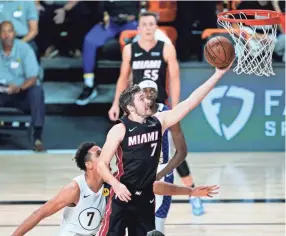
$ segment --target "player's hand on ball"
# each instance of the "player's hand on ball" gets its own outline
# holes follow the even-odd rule
[[[215,185],[211,186],[199,186],[192,189],[192,193],[191,195],[195,197],[203,197],[205,196],[210,197],[214,197],[212,196],[218,194],[218,192],[219,186]]]
[[[216,66],[216,71],[222,73],[223,74],[227,72],[231,67],[235,60],[235,57],[232,61],[227,67],[223,68],[217,68]]]
[[[113,187],[113,188],[117,197],[122,201],[123,201],[127,202],[131,200],[131,194],[125,185],[121,183],[120,183]]]

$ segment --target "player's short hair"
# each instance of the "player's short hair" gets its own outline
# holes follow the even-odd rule
[[[10,25],[12,27],[13,31],[15,31],[13,23],[10,21],[3,21],[2,23],[1,21],[0,28],[0,33],[2,31],[2,27],[5,25]]]
[[[134,106],[134,98],[135,94],[141,91],[141,88],[136,84],[131,86],[122,92],[119,99],[119,105],[124,112],[128,115],[130,114],[130,113],[127,107],[128,105],[133,106]]]
[[[157,25],[158,21],[158,15],[156,13],[148,11],[143,11],[145,12],[141,12],[139,15],[139,22],[141,18],[141,17],[152,16],[155,18],[156,22]]]
[[[89,150],[94,146],[96,146],[96,143],[92,142],[85,142],[81,144],[77,150],[77,151],[74,158],[78,167],[82,170],[86,171],[86,168],[85,163],[90,160],[91,160],[91,153],[90,155]]]

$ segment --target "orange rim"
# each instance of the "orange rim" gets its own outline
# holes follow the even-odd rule
[[[264,10],[230,10],[232,11],[223,12],[218,14],[217,16],[219,20],[234,23],[243,23],[247,25],[268,25],[281,24],[281,13],[275,12],[276,11]],[[226,17],[230,14],[241,14],[239,13],[243,13],[247,16],[252,16],[256,15],[261,16],[269,16],[269,18],[265,19],[236,19],[228,18]]]

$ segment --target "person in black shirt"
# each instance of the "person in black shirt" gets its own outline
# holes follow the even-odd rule
[[[171,107],[175,106],[179,103],[180,97],[180,86],[179,67],[176,55],[175,47],[169,43],[165,43],[155,38],[155,32],[158,27],[156,14],[149,12],[142,12],[139,17],[139,22],[138,31],[141,37],[137,42],[125,46],[123,50],[121,69],[119,78],[117,83],[115,97],[112,106],[109,111],[109,116],[110,120],[115,121],[119,118],[119,98],[121,93],[130,85],[129,82],[130,75],[132,74],[132,84],[138,84],[143,80],[150,79],[157,83],[159,94],[156,102],[165,103],[168,97],[166,90],[166,86],[169,84],[173,84],[170,86]],[[167,72],[169,75],[169,82],[167,85]]]
[[[198,88],[185,100],[180,103],[171,110],[157,113],[152,116],[152,112],[150,108],[150,102],[138,85],[134,85],[124,90],[120,96],[119,103],[121,108],[125,114],[111,129],[108,134],[99,159],[97,171],[108,184],[112,186],[111,193],[111,199],[108,204],[102,228],[99,234],[101,236],[123,236],[127,227],[129,235],[146,236],[147,232],[151,231],[155,229],[155,198],[152,186],[156,179],[156,174],[161,152],[161,144],[162,134],[170,127],[178,123],[192,110],[197,107],[231,66],[232,62],[227,68],[223,70],[219,69],[202,85]],[[116,154],[118,172],[113,176],[111,173],[109,166],[114,154]]]

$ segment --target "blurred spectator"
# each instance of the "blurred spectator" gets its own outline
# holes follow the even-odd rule
[[[276,0],[272,1],[262,0],[251,1],[241,0],[243,1],[238,1],[236,4],[237,9],[261,9],[270,10],[274,10],[274,5],[278,5],[279,7],[281,1]],[[284,3],[285,5],[285,0]]]
[[[255,9],[268,10],[280,12],[285,12],[285,1],[272,0],[272,1],[259,0],[255,1],[247,1],[243,0],[245,1],[239,1],[241,2],[237,3],[237,8],[238,10],[243,9]],[[279,27],[279,29],[281,32],[283,31],[280,25]]]
[[[201,55],[201,36],[196,32],[201,32],[207,28],[216,28],[217,24],[216,7],[216,1],[177,1],[178,10],[177,8],[176,28],[178,33],[178,38],[176,44],[176,48],[179,61],[189,61],[192,53],[199,55]]]
[[[281,57],[283,62],[285,63],[285,33],[278,35],[274,50],[275,53],[280,57]]]
[[[282,25],[279,25],[279,29],[281,33],[277,36],[277,40],[275,46],[274,51],[278,56],[282,57],[282,60],[285,64],[285,17],[284,19],[284,28],[282,28]],[[283,1],[273,0],[272,3],[274,10],[281,13],[285,13],[285,1]]]
[[[31,1],[20,1],[14,0],[16,1],[0,1],[0,23],[4,21],[10,21],[15,28],[16,34],[16,38],[20,39],[25,42],[29,43],[37,54],[37,46],[34,40],[38,33],[38,13],[35,2]]]
[[[42,141],[42,131],[44,123],[44,93],[42,88],[37,84],[38,80],[39,66],[35,54],[30,45],[23,41],[15,38],[15,31],[11,22],[5,21],[0,25],[0,37],[1,41],[0,46],[0,79],[1,85],[8,88],[0,93],[0,106],[5,107],[14,107],[29,113],[31,114],[31,123],[33,127],[33,143],[35,151],[43,151],[44,149]]]
[[[49,0],[43,1],[36,0],[37,6],[40,13],[40,17],[39,28],[40,31],[38,39],[38,43],[42,54],[43,54],[47,57],[52,57],[57,55],[60,51],[65,53],[69,50],[70,56],[80,56],[83,38],[87,31],[90,29],[89,24],[88,11],[85,2],[80,1],[76,0],[56,1]],[[68,38],[64,44],[61,44],[63,37],[61,37],[61,32],[67,32]]]
[[[280,1],[276,0],[270,1],[260,0],[256,0],[258,1],[241,1],[237,6],[238,9],[259,9],[275,11],[280,12],[284,12],[285,14],[285,1]],[[282,25],[278,25],[277,36],[275,43],[274,53],[273,57],[284,62],[285,62],[285,29],[282,29]],[[264,33],[263,29],[266,29],[270,26],[256,26],[256,33],[259,33],[263,35]],[[271,36],[270,32],[268,38],[269,37]],[[267,31],[271,32],[271,29]],[[277,58],[278,57],[276,56],[280,57],[282,58]]]
[[[139,13],[139,2],[135,1],[100,1],[100,14],[102,14],[103,22],[94,26],[88,33],[85,37],[84,41],[83,50],[83,57],[84,85],[83,90],[76,101],[76,105],[85,105],[89,103],[89,101],[96,97],[98,93],[95,87],[94,77],[94,70],[96,59],[96,55],[97,49],[105,44],[109,39],[113,38],[123,31],[126,30],[132,30],[137,29],[137,21],[136,19]]]

